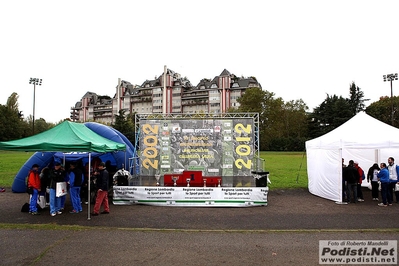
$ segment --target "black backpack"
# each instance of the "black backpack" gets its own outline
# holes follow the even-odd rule
[[[29,210],[30,204],[28,203],[24,203],[21,209],[21,212],[29,212]]]

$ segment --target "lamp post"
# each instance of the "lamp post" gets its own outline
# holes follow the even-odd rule
[[[392,83],[394,80],[398,80],[398,73],[394,73],[396,74],[391,74],[383,75],[383,78],[384,82],[389,81],[390,81],[391,91],[391,124],[393,127],[394,120],[394,116],[393,99],[393,92]]]
[[[32,132],[34,136],[34,131],[35,115],[35,91],[36,85],[37,85],[41,86],[42,84],[42,79],[34,78],[30,78],[29,84],[33,84],[34,86],[33,103],[33,111]]]

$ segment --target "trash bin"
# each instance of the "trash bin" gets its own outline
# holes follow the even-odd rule
[[[267,187],[267,181],[269,173],[270,172],[262,171],[252,171],[251,173],[254,175],[256,187]]]

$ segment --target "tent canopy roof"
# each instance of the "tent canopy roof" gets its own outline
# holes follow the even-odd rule
[[[324,135],[306,142],[306,149],[310,149],[315,148],[331,150],[340,149],[369,149],[392,148],[399,148],[399,142],[397,137],[399,133],[399,129],[398,129],[380,121],[368,115],[364,112],[361,112],[337,128]]]
[[[76,152],[96,152],[103,153],[126,149],[126,145],[112,141],[99,135],[81,123],[76,123],[68,121],[65,121],[55,127],[39,134],[22,139],[5,142],[0,142],[0,150],[29,151]]]

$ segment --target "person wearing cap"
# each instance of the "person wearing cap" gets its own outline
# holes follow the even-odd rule
[[[52,216],[56,216],[56,214],[62,214],[61,209],[61,199],[60,197],[56,197],[56,190],[57,182],[64,182],[65,180],[65,173],[61,166],[61,162],[55,162],[54,167],[51,172],[50,175],[50,215]]]
[[[37,164],[33,164],[28,176],[28,188],[30,188],[32,192],[30,200],[29,211],[32,215],[37,215],[39,214],[37,208],[37,202],[39,193],[41,190],[41,185],[39,173],[38,168],[39,170],[39,165]]]
[[[96,184],[97,194],[95,203],[94,208],[92,214],[93,216],[97,216],[99,215],[101,206],[103,206],[104,210],[100,213],[103,214],[109,214],[108,192],[109,186],[109,174],[105,167],[105,163],[101,162],[98,167],[98,171],[96,171],[94,175],[95,175],[97,179]]]
[[[365,179],[365,175],[363,169],[360,167],[358,162],[356,161],[354,161],[354,166],[359,173],[359,180],[357,184],[357,201],[360,202],[364,202],[364,199],[361,187],[363,179]]]

